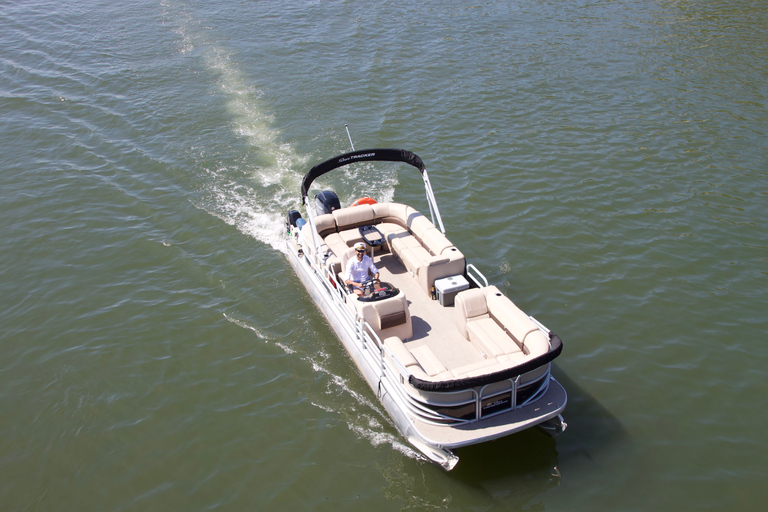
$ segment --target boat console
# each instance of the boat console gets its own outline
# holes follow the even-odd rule
[[[381,282],[377,280],[371,280],[363,283],[363,296],[356,299],[361,302],[373,302],[378,301],[396,296],[399,292],[399,290],[389,283]]]

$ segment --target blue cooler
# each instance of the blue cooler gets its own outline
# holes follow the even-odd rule
[[[442,306],[449,306],[454,304],[455,297],[458,292],[469,288],[469,282],[461,275],[457,275],[435,280],[435,288],[438,300]]]

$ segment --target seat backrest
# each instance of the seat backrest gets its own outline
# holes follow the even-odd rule
[[[332,214],[322,214],[324,215],[319,215],[314,218],[314,223],[319,235],[323,238],[332,233],[337,231],[336,223],[334,218]]]
[[[347,263],[351,258],[355,256],[355,248],[347,248],[340,256],[341,270],[340,270],[343,274],[346,272],[346,268]],[[346,276],[343,277],[346,279]]]
[[[383,344],[391,352],[405,368],[414,367],[419,367],[419,364],[400,338],[396,336],[391,336],[383,340]]]
[[[489,317],[486,302],[486,297],[482,289],[476,288],[462,291],[456,295],[454,305],[456,312],[456,321],[459,332],[468,340],[469,336],[466,327],[467,321],[478,318]]]
[[[421,241],[425,249],[433,255],[441,255],[446,250],[454,246],[445,235],[436,228],[433,227],[422,234]]]
[[[371,205],[364,204],[353,207],[339,209],[332,212],[338,231],[347,230],[366,225],[373,224],[374,220],[374,212]]]
[[[405,293],[401,290],[396,296],[377,301],[369,302],[361,302],[353,298],[347,299],[353,301],[355,307],[360,313],[368,324],[370,324],[381,338],[396,336],[403,340],[409,339],[413,337],[412,322]]]
[[[410,232],[421,242],[422,242],[425,233],[432,229],[436,229],[435,227],[429,219],[420,213],[409,216],[407,226]]]
[[[414,210],[410,207],[400,203],[378,203],[371,206],[374,212],[374,222],[377,223],[387,222],[397,224],[405,228],[408,215],[408,210]]]

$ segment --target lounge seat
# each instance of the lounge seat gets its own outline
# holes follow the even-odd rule
[[[455,300],[457,312],[457,327],[464,337],[476,346],[486,358],[501,358],[506,355],[508,359],[523,361],[546,353],[549,349],[549,343],[546,337],[532,320],[494,286],[466,290],[458,293]]]
[[[501,355],[510,354],[517,352],[522,352],[522,349],[516,344],[492,318],[482,318],[467,323],[467,332],[469,339],[479,347],[482,353],[485,358],[496,358]]]

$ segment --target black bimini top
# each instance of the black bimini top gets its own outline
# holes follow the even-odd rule
[[[362,161],[384,161],[403,162],[411,165],[417,168],[423,174],[425,167],[421,158],[412,152],[401,149],[368,149],[350,152],[334,157],[312,167],[308,173],[303,178],[301,187],[302,201],[303,202],[313,181],[317,178],[336,168]]]

